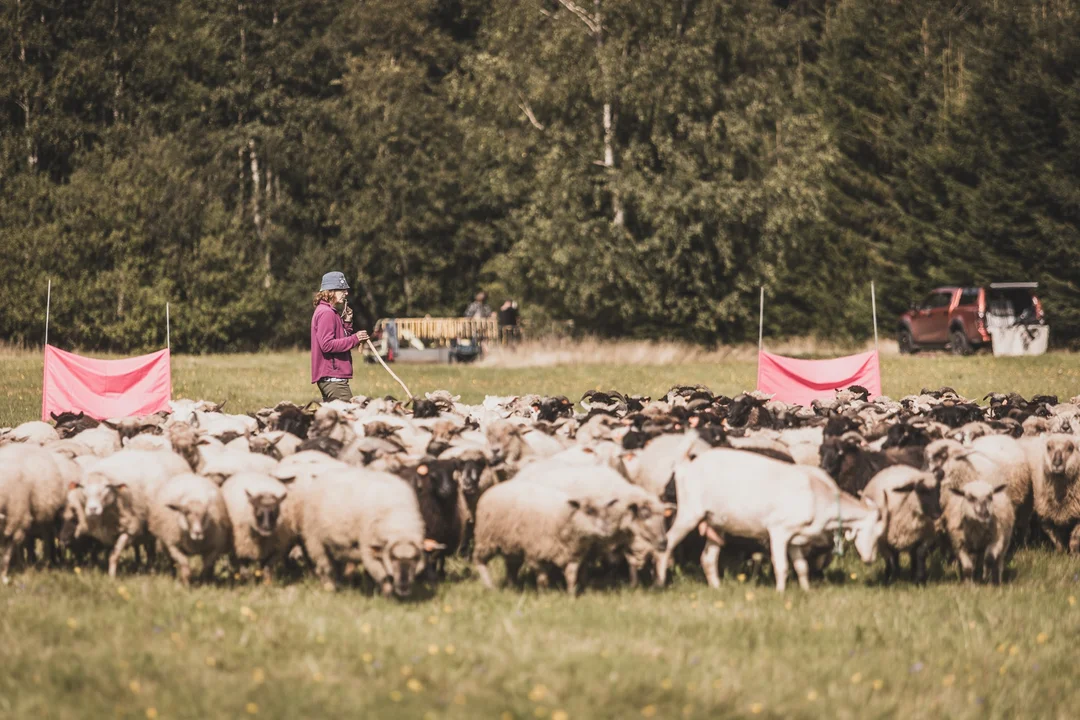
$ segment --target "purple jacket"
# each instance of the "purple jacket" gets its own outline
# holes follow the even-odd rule
[[[325,377],[344,378],[353,378],[351,350],[359,345],[358,337],[354,333],[351,323],[345,323],[329,303],[321,302],[315,308],[311,325],[312,384]]]

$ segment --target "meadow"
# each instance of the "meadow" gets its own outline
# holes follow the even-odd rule
[[[22,571],[0,590],[0,718],[518,718],[660,718],[1075,717],[1080,694],[1075,667],[1080,625],[1080,562],[1039,548],[1023,548],[1010,560],[1007,583],[1000,588],[961,586],[952,568],[934,564],[930,586],[880,585],[881,563],[865,568],[848,552],[810,592],[775,593],[770,578],[727,577],[719,591],[709,591],[696,567],[681,569],[668,589],[591,588],[575,601],[556,591],[483,590],[463,560],[451,563],[451,580],[406,602],[386,601],[357,586],[328,595],[311,579],[262,583],[220,576],[218,584],[182,591],[169,575],[124,575],[113,583],[96,568]],[[658,396],[674,383],[702,383],[728,395],[754,386],[753,360],[656,366],[609,363],[539,368],[397,367],[414,392],[446,388],[472,403],[487,394],[560,393],[575,399],[587,388],[613,388]],[[1070,354],[1027,359],[883,357],[884,392],[894,397],[945,383],[974,398],[993,390],[1072,395],[1080,393],[1080,363]],[[312,400],[307,353],[288,353],[174,358],[174,396],[228,400],[227,410],[246,411],[281,400]],[[0,354],[0,426],[35,419],[40,411],[41,360],[34,354],[13,351]],[[358,369],[353,391],[376,395],[401,392],[377,365]]]

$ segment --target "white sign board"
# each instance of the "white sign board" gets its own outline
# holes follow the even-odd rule
[[[1045,353],[1048,345],[1049,327],[1044,325],[1019,325],[1010,327],[988,328],[991,336],[994,356],[1011,356],[1040,355]]]

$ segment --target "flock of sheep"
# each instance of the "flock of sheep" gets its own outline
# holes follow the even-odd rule
[[[572,594],[596,572],[626,577],[633,586],[649,570],[662,586],[673,558],[698,555],[709,585],[719,585],[723,566],[770,557],[777,589],[783,591],[791,568],[804,589],[847,541],[867,564],[883,555],[887,581],[900,570],[899,554],[908,552],[914,581],[925,582],[927,557],[936,548],[959,565],[960,577],[1000,582],[1009,547],[1046,538],[1058,550],[1080,551],[1080,400],[991,394],[983,407],[944,387],[894,401],[853,386],[809,407],[785,405],[753,392],[730,398],[682,385],[657,400],[611,392],[587,392],[578,405],[563,397],[493,397],[470,407],[443,390],[414,401],[408,410],[391,397],[299,406],[285,402],[249,415],[228,414],[209,402],[175,401],[171,413],[104,421],[70,413],[0,431],[0,579],[7,583],[12,565],[37,563],[39,547],[53,565],[99,561],[104,551],[111,577],[130,546],[136,567],[155,568],[157,552],[166,552],[182,584],[191,583],[192,558],[200,556],[203,580],[211,581],[225,556],[236,574],[252,566],[268,583],[281,568],[312,568],[327,589],[362,570],[385,595],[409,596],[416,581],[445,579],[447,555],[469,555],[482,582],[491,587],[490,559],[503,556],[508,580],[521,584],[523,570],[541,586],[562,582]]]

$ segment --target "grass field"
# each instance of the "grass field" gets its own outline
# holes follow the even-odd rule
[[[1075,718],[1080,697],[1076,666],[1080,619],[1080,564],[1073,558],[1025,548],[1009,563],[1009,582],[1001,588],[960,586],[951,570],[937,567],[929,588],[878,586],[879,565],[865,569],[849,554],[809,593],[775,594],[768,578],[755,582],[728,578],[719,591],[709,591],[697,570],[687,570],[666,590],[591,590],[573,602],[558,592],[484,592],[462,561],[452,565],[453,580],[406,604],[382,600],[356,587],[327,595],[311,580],[265,586],[243,583],[180,589],[169,576],[126,576],[114,584],[97,570],[24,572],[0,589],[0,718],[544,718],[819,717]],[[574,398],[596,386],[658,395],[675,383],[703,383],[728,394],[753,386],[754,363],[734,361],[718,365],[557,367],[541,369],[397,368],[414,391],[447,388],[473,402],[488,393],[559,392]],[[1070,354],[1031,359],[885,357],[885,392],[894,396],[945,383],[978,398],[991,390],[1080,394],[1080,363]],[[243,412],[281,399],[310,400],[306,353],[175,358],[173,395],[229,401],[228,409]],[[27,353],[0,354],[0,426],[36,418],[40,407],[41,361]],[[362,368],[352,388],[373,395],[397,389],[377,368]]]

